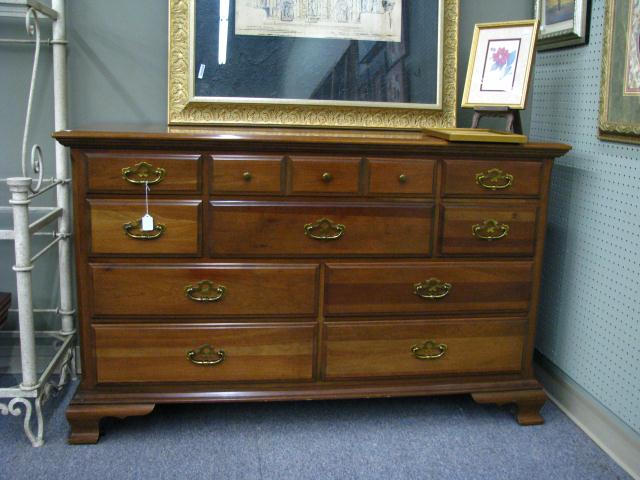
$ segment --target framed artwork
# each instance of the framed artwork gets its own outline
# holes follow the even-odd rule
[[[530,73],[534,60],[536,39],[538,28],[538,20],[479,24],[475,26],[462,104],[462,108],[501,107],[515,109],[524,109],[526,105],[527,93],[531,78]]]
[[[607,0],[606,7],[603,44],[602,74],[600,100],[599,135],[601,139],[621,142],[640,143],[640,0]]]
[[[169,0],[168,121],[169,125],[252,125],[403,129],[455,126],[456,112],[457,57],[459,0]],[[387,71],[394,67],[395,86],[401,86],[400,79],[412,79],[390,96],[387,91]],[[380,57],[394,63],[381,69],[377,62]],[[396,73],[399,68],[405,69],[402,75]],[[410,40],[412,46],[410,52],[406,46]]]
[[[535,15],[540,23],[537,45],[537,50],[546,50],[588,43],[590,0],[535,0]]]

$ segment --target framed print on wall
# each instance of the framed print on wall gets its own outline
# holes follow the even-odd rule
[[[538,28],[538,20],[528,20],[496,23],[476,24],[470,55],[462,104],[462,108],[503,107],[513,109],[524,109],[526,105],[527,93],[530,82],[530,73],[534,60],[536,39]]]
[[[173,125],[217,124],[358,128],[415,129],[433,126],[454,126],[456,113],[458,0],[169,0],[168,124]]]
[[[535,14],[540,23],[537,45],[537,50],[545,50],[588,43],[588,22],[590,7],[590,0],[535,0]]]
[[[607,0],[605,17],[600,101],[599,134],[601,139],[621,142],[640,143],[640,0]]]

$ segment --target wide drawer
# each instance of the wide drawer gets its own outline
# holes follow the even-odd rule
[[[434,181],[435,161],[422,159],[404,159],[370,158],[368,162],[369,168],[369,193],[373,195],[415,195],[432,196],[434,191]]]
[[[278,194],[282,192],[282,170],[283,158],[279,156],[243,156],[237,155],[225,156],[215,155],[213,161],[213,167],[211,189],[213,193],[271,193]]]
[[[117,201],[113,200],[88,200],[90,213],[91,253],[97,255],[122,254],[151,255],[197,255],[200,251],[199,219],[201,214],[201,201],[149,201],[149,212],[154,220],[154,229],[149,231],[141,231],[141,218],[146,212],[145,202],[136,200]]]
[[[444,207],[442,236],[440,252],[444,255],[533,255],[535,246],[538,208],[534,206],[487,205],[479,206],[455,206],[449,205]]]
[[[328,157],[315,157],[296,156],[291,158],[291,193],[331,193],[354,194],[359,193],[361,157],[344,157],[340,158]]]
[[[444,160],[444,194],[448,196],[453,195],[460,195],[486,197],[503,196],[538,196],[540,192],[542,175],[542,162],[498,160],[493,161],[459,160]]]
[[[334,202],[262,202],[218,200],[211,202],[210,237],[210,252],[212,256],[221,255],[252,256],[258,255],[317,256],[356,255],[416,255],[425,256],[430,254],[433,210],[433,205],[412,203]]]
[[[326,379],[342,379],[366,377],[428,376],[439,375],[519,372],[522,364],[526,322],[520,319],[477,321],[468,319],[454,322],[432,321],[417,321],[325,324],[325,356],[324,375]]]
[[[98,383],[165,382],[203,382],[311,380],[313,376],[315,325],[262,325],[258,326],[242,325],[225,326],[205,325],[155,325],[118,324],[114,325],[94,325],[93,330]]]
[[[316,309],[318,266],[297,264],[207,264],[203,265],[165,264],[128,265],[124,264],[92,264],[90,268],[93,286],[93,311],[95,315],[148,315],[181,316],[315,316]]]
[[[87,183],[89,191],[108,191],[144,194],[144,183],[147,182],[153,192],[195,192],[200,190],[200,155],[151,153],[127,153],[106,151],[104,152],[83,152],[87,166]]]
[[[532,285],[532,262],[422,262],[417,263],[353,264],[327,264],[325,287],[325,314],[329,316],[384,314],[408,314],[479,313],[524,312],[528,310]]]

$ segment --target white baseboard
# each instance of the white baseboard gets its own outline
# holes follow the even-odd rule
[[[605,452],[636,480],[640,480],[640,436],[569,377],[543,355],[537,352],[535,363],[537,377],[544,387],[551,400],[599,446]]]

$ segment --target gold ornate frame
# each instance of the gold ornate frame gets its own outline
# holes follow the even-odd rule
[[[439,79],[440,85],[440,103],[433,105],[343,101],[320,101],[236,98],[232,97],[194,97],[194,30],[195,0],[169,0],[168,99],[168,125],[252,125],[359,128],[414,129],[429,127],[452,127],[456,124],[457,90],[457,59],[459,0],[442,0],[443,7],[441,16],[442,38]]]
[[[599,107],[599,138],[608,141],[615,141],[629,143],[636,143],[640,144],[640,124],[636,123],[612,122],[608,120],[609,104],[610,100],[609,96],[611,81],[611,69],[612,51],[614,40],[614,34],[615,0],[607,0],[605,8],[605,18],[603,40],[603,53],[601,69],[601,83]]]

